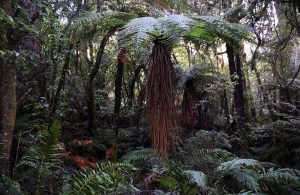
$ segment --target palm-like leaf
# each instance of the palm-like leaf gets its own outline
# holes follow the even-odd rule
[[[213,16],[195,16],[197,17],[192,17],[199,22],[194,29],[194,33],[200,30],[198,29],[200,28],[204,28],[206,33],[209,32],[211,37],[212,36],[217,36],[221,38],[226,42],[230,43],[234,45],[238,45],[242,40],[246,40],[252,42],[253,42],[253,38],[252,38],[250,33],[251,29],[246,26],[240,24],[232,23],[226,21],[220,18]],[[201,37],[202,34],[201,33],[197,35]]]
[[[125,47],[126,43],[130,45],[135,44],[136,48],[141,48],[142,43],[146,43],[146,45],[158,39],[166,45],[168,46],[172,44],[172,42],[178,38],[183,35],[183,33],[189,30],[194,21],[194,20],[188,17],[181,15],[169,15],[167,16],[158,18],[148,17],[144,17],[132,19],[123,29],[120,33],[119,42],[121,48]]]

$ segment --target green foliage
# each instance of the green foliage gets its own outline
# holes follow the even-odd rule
[[[189,153],[199,160],[205,161],[213,163],[213,162],[216,163],[219,161],[224,161],[235,158],[235,155],[225,150],[221,149],[197,149],[199,150],[194,150]]]
[[[269,169],[260,177],[259,182],[262,187],[263,185],[263,190],[269,193],[270,194],[287,194],[288,192],[292,194],[296,192],[296,190],[299,194],[300,188],[300,172],[299,170],[291,169],[277,169],[273,167]]]
[[[82,171],[77,171],[71,175],[67,176],[65,180],[64,190],[63,194],[68,194],[72,195],[81,194],[85,195],[96,194],[117,194],[123,192],[130,192],[133,187],[127,180],[125,176],[136,169],[134,166],[128,163],[118,163],[104,162],[102,163],[98,163],[95,168],[91,169],[86,169]]]
[[[131,162],[133,163],[146,161],[148,159],[154,156],[156,156],[154,150],[150,148],[142,148],[144,149],[140,149],[129,152],[125,155],[123,156],[121,160],[125,162]]]
[[[127,45],[131,46],[134,43],[136,48],[140,48],[144,43],[147,47],[151,42],[158,40],[167,45],[167,46],[171,46],[175,40],[182,36],[183,33],[189,30],[191,25],[193,24],[193,20],[188,17],[181,15],[170,15],[163,17],[159,18],[147,17],[136,18],[131,20],[124,28],[120,33],[119,42],[120,48],[124,48]]]
[[[185,141],[183,149],[182,154],[186,160],[185,164],[186,164],[194,168],[198,168],[202,170],[205,167],[212,171],[218,164],[228,160],[232,160],[236,158],[236,156],[224,149],[230,149],[231,145],[228,139],[230,138],[226,134],[221,132],[211,131],[200,130],[192,136]]]
[[[207,179],[205,174],[200,171],[190,170],[188,169],[179,162],[171,161],[162,164],[154,166],[155,167],[151,170],[158,176],[157,182],[158,181],[159,186],[163,189],[167,191],[176,191],[180,193],[181,194],[194,194],[198,191],[197,188],[202,188],[206,187],[207,183]]]
[[[0,11],[0,22],[1,26],[3,24],[7,25],[12,28],[13,27],[15,26],[15,22],[13,18],[12,17],[7,15],[1,8]],[[5,29],[6,28],[1,28],[0,31],[0,42],[2,43],[6,43],[7,41],[6,33],[7,33]]]
[[[229,149],[232,147],[231,146],[228,135],[222,132],[218,132],[213,130],[209,131],[203,130],[199,130],[192,136],[186,140],[185,147],[188,152],[188,150],[199,149],[217,149],[215,148],[224,149]]]
[[[0,181],[0,190],[2,193],[9,194],[22,194],[21,192],[21,188],[20,184],[16,181],[13,180],[6,176],[1,176]]]
[[[264,161],[270,161],[277,164],[284,165],[289,165],[294,167],[299,168],[300,159],[296,157],[300,155],[300,122],[299,117],[294,114],[298,111],[291,104],[285,103],[281,103],[277,104],[273,104],[269,107],[271,116],[276,120],[270,122],[266,122],[262,125],[253,128],[249,136],[252,141],[251,143],[252,147],[252,153]]]
[[[22,171],[22,180],[27,179],[31,182],[31,185],[35,193],[40,194],[43,187],[47,186],[48,180],[53,171],[59,168],[62,163],[61,158],[61,153],[60,153],[63,148],[62,144],[60,143],[61,135],[61,125],[58,121],[54,121],[49,129],[45,127],[45,128],[41,129],[34,138],[34,144],[29,148],[27,153],[25,154],[17,165],[18,171]]]
[[[217,36],[224,40],[225,42],[229,43],[234,46],[239,46],[239,45],[242,40],[246,40],[252,42],[253,42],[253,37],[250,36],[250,29],[245,26],[239,24],[231,23],[217,17],[213,16],[197,16],[192,18],[199,21],[191,32],[192,37],[199,36],[209,40],[211,39],[208,35],[212,37]]]
[[[100,25],[101,27],[108,28],[115,26],[119,26],[120,27],[126,24],[128,21],[129,20],[133,18],[133,15],[129,13],[120,12],[114,11],[116,12],[87,12],[77,17],[73,22],[74,25],[78,27],[78,26],[87,25],[87,24],[91,25]]]
[[[250,159],[237,159],[222,163],[216,168],[215,172],[215,176],[218,185],[227,185],[227,187],[232,189],[237,188],[236,190],[240,189],[245,189],[250,190],[254,192],[265,192],[269,194],[280,194],[288,192],[293,193],[299,192],[300,176],[299,171],[290,169],[276,169],[273,164],[260,162],[256,160]]]

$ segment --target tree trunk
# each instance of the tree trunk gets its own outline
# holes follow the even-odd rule
[[[238,125],[242,125],[244,118],[245,120],[244,96],[243,91],[244,93],[243,84],[243,78],[240,59],[239,54],[236,54],[236,59],[235,57],[235,53],[233,48],[227,44],[226,44],[228,60],[229,62],[229,69],[232,83],[233,81],[234,83],[234,89],[233,100],[234,104],[233,106],[235,110],[237,113]]]
[[[118,57],[117,68],[115,80],[115,103],[114,107],[115,121],[115,127],[116,125],[115,133],[116,138],[118,134],[119,122],[119,116],[121,108],[122,90],[122,85],[123,73],[125,58],[125,53],[122,53],[118,55]]]
[[[11,33],[9,27],[4,24],[1,24],[0,27],[6,30],[7,35],[7,43],[3,42],[0,43],[0,50],[8,52],[6,54],[1,56],[0,61],[0,123],[0,175],[10,175],[10,161],[11,149],[15,124],[17,103],[16,102],[16,72],[15,55],[12,51],[15,49],[15,45],[10,43]],[[0,6],[4,11],[7,15],[12,16],[13,10],[11,2],[9,0],[5,1],[2,1]]]
[[[135,98],[135,94],[134,91],[136,82],[138,78],[138,76],[142,69],[146,68],[145,67],[144,65],[139,65],[141,66],[138,66],[134,73],[134,75],[130,83],[129,93],[128,98],[128,108],[131,109]]]
[[[239,53],[236,53],[236,72],[238,77],[237,80],[236,90],[235,91],[237,92],[238,96],[235,101],[236,106],[236,110],[239,115],[239,117],[244,118],[245,118],[245,103],[244,90],[245,82],[244,75],[242,69],[242,65]]]
[[[171,57],[169,49],[164,45],[155,41],[150,58],[149,68],[149,72],[146,85],[147,93],[147,104],[150,124],[150,128],[151,140],[154,147],[162,156],[167,157],[167,154],[170,144],[171,146],[178,137],[177,126],[177,118],[174,99],[174,90],[172,82],[172,75],[173,66],[171,61]]]
[[[290,103],[292,103],[292,98],[288,87],[280,87],[279,92],[280,97],[280,101]]]
[[[187,81],[185,86],[182,104],[182,120],[181,120],[183,127],[188,128],[196,128],[199,123],[199,117],[198,110],[196,107],[197,101],[197,97],[196,92],[193,85],[193,81],[192,80],[188,80],[190,81]]]
[[[100,46],[97,53],[96,60],[96,61],[92,70],[90,74],[89,75],[89,79],[87,89],[87,96],[88,116],[88,128],[90,135],[93,135],[95,131],[97,126],[96,121],[96,107],[94,94],[95,78],[97,74],[99,71],[100,66],[102,57],[104,52],[105,47],[109,39],[114,33],[117,29],[117,27],[112,27],[103,38],[101,42]]]
[[[63,67],[62,74],[61,72],[60,78],[57,89],[56,89],[55,93],[53,93],[50,107],[51,109],[49,119],[49,126],[51,126],[53,118],[55,117],[56,112],[58,103],[58,99],[65,83],[65,79],[67,72],[69,68],[69,66],[71,55],[71,50],[72,50],[74,45],[72,44],[70,44],[70,45],[67,52],[65,56],[65,61]]]
[[[15,56],[10,56],[9,59],[1,59],[0,72],[0,95],[1,93],[0,100],[0,133],[1,137],[0,144],[0,174],[9,175],[10,171],[10,158],[13,135],[15,125],[16,113],[17,104],[16,103],[16,71]]]

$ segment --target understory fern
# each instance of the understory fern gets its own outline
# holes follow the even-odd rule
[[[270,194],[280,194],[288,192],[288,191],[293,194],[297,192],[299,194],[300,180],[300,175],[299,171],[291,169],[279,169],[274,165],[270,163],[265,163],[252,159],[237,159],[222,163],[217,167],[214,173],[217,181],[217,184],[222,186],[225,185],[230,189],[231,188],[245,189],[249,190],[253,192],[262,192]]]
[[[168,191],[175,191],[180,193],[181,194],[194,194],[198,191],[198,187],[199,189],[203,189],[207,188],[207,177],[203,172],[194,170],[190,170],[189,168],[178,162],[174,161],[168,161],[161,164],[157,165],[152,168],[152,172],[156,175],[159,186]]]
[[[130,162],[134,163],[137,162],[144,161],[152,157],[156,156],[155,151],[153,149],[149,148],[142,148],[144,149],[140,149],[132,151],[123,156],[121,160],[124,162]]]
[[[131,189],[134,187],[127,181],[125,176],[136,169],[134,166],[128,163],[124,163],[116,162],[118,163],[106,162],[98,163],[95,168],[91,169],[86,169],[82,171],[77,171],[71,175],[66,177],[65,181],[64,190],[63,194],[78,195],[103,194],[114,194],[131,191]]]
[[[53,172],[55,170],[60,167],[62,163],[61,156],[61,150],[63,149],[63,145],[59,141],[61,137],[61,125],[58,121],[54,121],[49,129],[45,127],[39,131],[37,135],[34,138],[35,141],[26,154],[22,157],[20,161],[17,165],[17,170],[22,170],[22,176],[21,180],[26,180],[28,179],[31,183],[36,194],[41,193],[42,188],[46,187],[48,182],[47,180]]]
[[[198,158],[200,160],[206,161],[210,162],[219,160],[223,162],[230,159],[234,159],[235,157],[236,156],[226,150],[220,149],[201,149],[197,150],[194,150],[190,152],[191,155]]]

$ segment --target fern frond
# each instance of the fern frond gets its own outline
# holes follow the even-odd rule
[[[284,168],[286,169],[277,169],[271,168],[262,176],[262,180],[263,179],[270,181],[280,181],[282,179],[290,182],[297,183],[295,182],[300,181],[300,172],[299,170]]]
[[[248,171],[243,171],[238,169],[234,169],[229,172],[228,173],[227,175],[231,176],[241,185],[247,188],[248,189],[256,192],[260,190],[260,186],[256,179],[255,175],[252,174],[247,172]]]
[[[148,45],[155,40],[158,40],[168,46],[172,45],[174,41],[183,35],[183,33],[189,31],[190,27],[195,22],[191,18],[181,15],[169,15],[164,17],[159,18],[147,17],[136,18],[131,20],[123,29],[120,33],[119,40],[119,47],[124,48],[126,44],[129,46],[133,45],[137,48],[141,48],[142,44]]]
[[[217,171],[223,171],[231,169],[239,168],[243,166],[252,167],[256,167],[263,168],[260,164],[260,162],[256,160],[252,159],[234,159],[236,160],[232,160],[227,162],[221,163],[219,167],[218,166]]]
[[[190,151],[190,154],[195,157],[196,157],[200,160],[207,161],[211,161],[220,160],[224,161],[235,158],[235,155],[225,150],[219,149],[197,149],[199,150],[194,150]]]
[[[154,150],[150,148],[142,148],[144,149],[135,150],[128,153],[120,159],[124,162],[131,162],[144,161],[154,156],[156,156],[156,154]]]
[[[204,173],[200,171],[191,170],[187,170],[183,172],[187,174],[188,174],[190,179],[191,184],[192,183],[194,183],[198,186],[203,186],[207,185],[207,177]]]
[[[157,29],[161,29],[161,25],[159,21],[155,18],[151,17],[140,17],[142,18],[137,18],[133,19],[124,26],[124,28],[120,31],[119,36],[119,48],[123,48],[127,46],[131,46],[133,45],[133,43],[136,48],[140,48],[143,42],[144,43],[150,43],[153,38],[149,33],[153,32]]]
[[[73,20],[72,24],[75,26],[77,26],[87,24],[93,24],[104,25],[104,23],[109,26],[115,26],[116,24],[125,25],[125,23],[133,17],[133,15],[128,13],[114,11],[112,12],[87,12],[83,14],[82,14]]]
[[[131,190],[133,186],[125,180],[124,176],[127,172],[137,170],[131,164],[127,163],[119,163],[106,162],[95,165],[97,166],[93,169],[86,169],[83,171],[77,171],[70,176],[65,180],[65,190],[64,194],[73,194],[71,195],[80,194],[86,195],[91,194],[105,194],[110,193],[125,192]]]
[[[256,192],[260,190],[260,186],[258,182],[258,179],[260,175],[264,170],[264,168],[260,163],[259,161],[252,159],[236,159],[226,162],[222,163],[217,167],[215,171],[216,177],[217,177],[219,182],[226,182],[226,177],[228,181],[228,177],[233,179],[232,182],[237,182],[243,187],[244,187],[249,190],[256,191]]]
[[[33,190],[33,194],[40,192],[42,186],[44,187],[48,185],[47,180],[51,174],[61,166],[62,162],[61,156],[61,151],[63,148],[63,144],[58,141],[61,139],[61,125],[58,121],[54,121],[49,130],[47,127],[43,127],[34,138],[35,143],[29,149],[26,153],[21,159],[16,166],[17,170],[22,169],[22,178],[28,178],[30,183],[34,187],[29,190]]]
[[[192,18],[199,21],[199,23],[194,30],[196,31],[200,29],[196,29],[198,28],[204,28],[206,29],[217,36],[221,38],[225,41],[232,44],[233,45],[239,45],[241,40],[246,40],[250,42],[253,42],[253,38],[250,33],[250,29],[245,26],[238,24],[228,22],[220,18],[213,16],[197,16]]]

